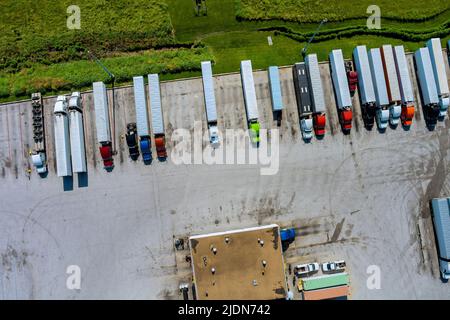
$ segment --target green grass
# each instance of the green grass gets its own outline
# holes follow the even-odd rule
[[[37,1],[21,0],[3,0],[0,7],[0,70],[17,71],[24,67],[28,67],[35,63],[49,64],[81,59],[86,59],[85,49],[91,50],[99,56],[104,56],[112,52],[141,50],[159,46],[170,45],[174,43],[173,29],[171,23],[166,4],[156,0],[79,0],[75,2],[70,0],[41,0]],[[81,30],[68,30],[67,25],[67,7],[73,4],[79,5],[81,13]]]
[[[381,15],[386,18],[397,20],[420,21],[430,18],[450,8],[450,2],[439,0],[427,0],[425,5],[424,1],[398,0],[379,0],[375,1],[371,0],[345,1],[341,0],[236,0],[237,16],[242,19],[253,20],[263,20],[280,19],[299,22],[318,22],[325,18],[331,21],[342,21],[348,19],[363,18],[368,16],[366,12],[369,5],[378,5],[381,10]]]
[[[103,81],[108,82],[108,78],[96,63],[91,61],[82,60],[51,65],[52,66],[38,65],[32,68],[24,69],[20,73],[10,74],[2,74],[0,82],[0,97],[5,98],[9,96],[18,97],[31,94],[33,92],[40,91],[44,93],[54,93],[60,91],[89,87],[95,81]],[[112,70],[118,83],[125,83],[131,81],[131,78],[136,75],[145,75],[149,73],[172,74],[178,74],[182,72],[186,75],[200,70],[200,62],[204,60],[214,60],[214,58],[206,48],[200,47],[199,48],[189,49],[151,50],[137,54],[131,54],[124,56],[106,58],[103,62],[108,69]],[[169,79],[172,77],[161,77],[164,79]]]

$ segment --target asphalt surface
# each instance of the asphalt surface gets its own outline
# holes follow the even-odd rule
[[[285,108],[280,128],[280,161],[278,174],[262,176],[259,165],[239,165],[173,164],[171,153],[175,144],[171,139],[175,129],[184,128],[193,134],[196,120],[203,129],[207,129],[201,78],[161,83],[163,109],[169,155],[168,162],[153,161],[149,166],[130,160],[124,136],[126,124],[135,120],[133,93],[131,86],[117,89],[115,136],[117,151],[114,170],[108,174],[103,168],[96,140],[92,98],[91,92],[83,93],[84,119],[88,172],[86,176],[63,180],[56,176],[53,143],[53,98],[44,99],[49,174],[42,179],[34,172],[26,174],[30,164],[28,154],[32,141],[30,101],[0,105],[0,299],[82,299],[107,298],[181,299],[177,286],[190,278],[191,269],[184,259],[187,250],[174,251],[173,238],[273,223],[297,228],[298,237],[286,253],[285,262],[292,263],[346,259],[351,281],[351,299],[417,299],[449,299],[450,285],[440,282],[435,243],[428,202],[431,198],[450,195],[449,164],[449,120],[439,122],[434,132],[426,129],[420,104],[411,129],[407,131],[400,127],[382,133],[364,128],[357,94],[353,99],[354,115],[353,130],[345,136],[339,126],[328,64],[320,64],[327,105],[327,130],[325,138],[306,144],[301,139],[291,68],[281,69],[282,90]],[[246,119],[239,74],[217,76],[215,80],[219,129],[246,129]],[[271,109],[267,71],[254,72],[262,128],[276,128]],[[69,290],[66,285],[68,265],[79,265],[81,272],[81,290]],[[366,285],[370,265],[378,265],[381,271],[381,289],[369,290]],[[416,97],[420,100],[411,58],[410,65]]]

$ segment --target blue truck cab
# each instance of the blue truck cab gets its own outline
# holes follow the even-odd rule
[[[150,137],[141,137],[140,141],[140,145],[142,156],[144,163],[149,163],[153,160],[152,159],[151,142]]]

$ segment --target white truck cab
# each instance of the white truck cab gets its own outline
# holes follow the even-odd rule
[[[385,109],[378,109],[376,113],[376,119],[377,125],[380,130],[382,130],[386,129],[388,124],[389,118],[389,110]]]
[[[398,105],[394,105],[390,107],[390,116],[389,120],[391,125],[394,126],[398,125],[400,121],[401,113],[401,106],[399,103]]]
[[[213,125],[214,126],[210,126],[209,129],[210,143],[213,148],[215,148],[219,147],[220,143],[219,133],[218,130],[217,126]]]
[[[42,174],[47,172],[46,160],[45,159],[45,154],[41,152],[39,152],[39,153],[31,155],[31,159],[34,166],[39,174]]]
[[[313,122],[312,118],[305,118],[301,120],[301,127],[302,135],[304,140],[311,140],[313,135],[312,133],[313,127]]]

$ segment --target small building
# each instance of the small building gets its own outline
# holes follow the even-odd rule
[[[284,266],[279,225],[270,225],[224,232],[189,237],[196,298],[201,300],[249,299],[254,300],[286,299],[287,287]]]

